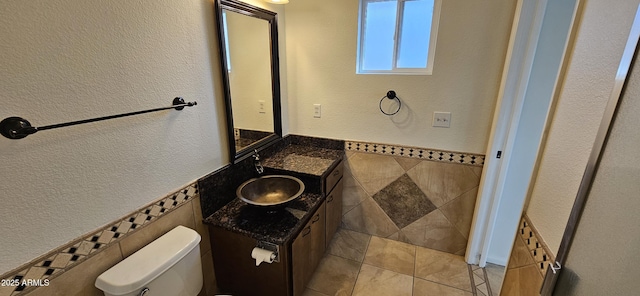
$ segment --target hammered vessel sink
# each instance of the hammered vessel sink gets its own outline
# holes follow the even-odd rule
[[[239,186],[236,191],[237,196],[243,201],[249,204],[260,206],[271,206],[283,204],[292,200],[300,196],[303,192],[305,187],[302,181],[294,177],[286,175],[268,175],[248,180]]]

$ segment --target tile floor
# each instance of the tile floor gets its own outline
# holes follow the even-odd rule
[[[396,295],[400,296],[435,295],[441,296],[454,295],[475,295],[484,296],[499,295],[503,268],[498,266],[490,266],[485,269],[466,264],[461,256],[389,239],[344,229],[340,229],[336,234],[308,286],[303,296],[351,295]]]

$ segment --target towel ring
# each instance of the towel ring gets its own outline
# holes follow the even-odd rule
[[[394,115],[398,113],[400,110],[402,105],[400,99],[396,96],[396,92],[392,90],[389,90],[385,96],[381,98],[380,102],[379,103],[379,108],[382,113],[388,116]],[[382,102],[383,102],[385,98],[391,100],[397,100],[398,104],[398,107],[396,111],[391,113],[389,113],[385,112],[382,108]]]

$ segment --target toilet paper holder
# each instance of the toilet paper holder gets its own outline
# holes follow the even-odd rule
[[[256,247],[274,252],[275,258],[273,258],[273,262],[280,262],[279,249],[279,245],[263,241],[258,241]]]

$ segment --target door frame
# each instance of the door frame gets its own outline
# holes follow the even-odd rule
[[[616,75],[612,92],[606,106],[603,117],[594,142],[593,147],[580,184],[561,242],[556,259],[555,265],[551,264],[547,271],[540,291],[543,296],[548,295],[552,295],[558,278],[567,259],[575,233],[579,225],[581,215],[586,203],[590,189],[594,179],[597,168],[600,162],[613,121],[615,115],[629,74],[629,70],[635,61],[640,37],[640,6],[639,4],[630,32]]]
[[[484,267],[487,262],[488,251],[505,182],[510,159],[510,152],[514,145],[519,121],[532,68],[545,10],[548,0],[518,0],[504,66],[489,142],[483,172],[481,178],[469,239],[469,243],[465,256],[466,263],[475,264]],[[500,159],[496,158],[498,151],[503,151]]]

